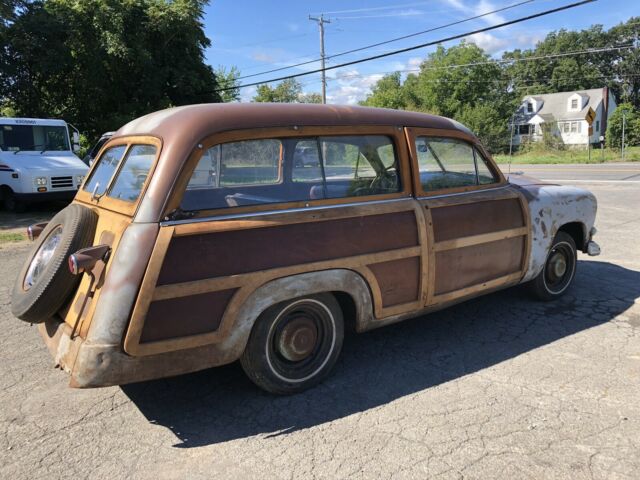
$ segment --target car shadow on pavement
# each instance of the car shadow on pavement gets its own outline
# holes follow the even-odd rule
[[[123,390],[150,422],[169,428],[180,441],[175,447],[186,448],[202,446],[257,435],[269,437],[285,434],[335,420],[385,404],[397,399],[479,371],[565,337],[610,321],[630,307],[640,295],[640,273],[610,263],[591,261],[581,261],[573,288],[565,297],[553,303],[532,301],[523,287],[516,287],[473,300],[430,315],[346,338],[341,357],[331,377],[315,388],[295,396],[281,397],[266,394],[250,383],[237,363],[183,376],[123,386]],[[634,317],[630,320],[640,329],[640,320]]]

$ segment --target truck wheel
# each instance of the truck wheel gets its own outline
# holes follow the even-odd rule
[[[55,314],[66,302],[79,283],[81,276],[71,274],[67,264],[69,255],[81,249],[92,245],[97,221],[96,212],[77,204],[71,204],[54,216],[39,236],[14,284],[11,305],[12,313],[17,317],[30,323],[41,323]]]
[[[571,236],[564,232],[558,232],[548,253],[544,268],[537,277],[530,282],[530,288],[535,297],[544,301],[549,301],[560,297],[567,291],[575,276],[577,261],[577,252],[574,240]]]
[[[4,193],[3,200],[4,206],[7,211],[15,213],[23,213],[26,209],[26,204],[23,202],[17,199],[14,192],[9,190]]]
[[[241,359],[241,364],[248,377],[258,386],[273,394],[291,394],[300,392],[321,382],[330,372],[334,366],[341,350],[344,336],[343,317],[340,307],[334,296],[327,293],[323,293],[297,299],[272,306],[260,315],[254,326]]]

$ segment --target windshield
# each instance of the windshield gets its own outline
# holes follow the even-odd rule
[[[0,149],[4,151],[70,151],[67,131],[66,127],[61,126],[0,124]]]

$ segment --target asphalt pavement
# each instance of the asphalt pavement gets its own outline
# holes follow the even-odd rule
[[[95,479],[325,478],[560,479],[640,479],[640,208],[640,164],[607,164],[603,165],[513,166],[511,170],[566,184],[575,183],[596,193],[599,204],[597,240],[603,249],[601,257],[580,256],[575,283],[567,295],[555,303],[534,302],[520,286],[483,297],[431,315],[347,338],[335,374],[317,388],[292,397],[275,397],[258,390],[245,377],[237,364],[184,376],[120,387],[86,390],[68,389],[66,374],[53,368],[52,361],[35,328],[12,317],[9,304],[12,284],[29,246],[22,244],[0,248],[0,479],[90,478]]]

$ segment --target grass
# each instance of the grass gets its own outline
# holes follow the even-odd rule
[[[526,152],[517,153],[512,156],[511,161],[514,164],[558,164],[589,163],[622,162],[621,153],[619,149],[611,149],[605,148],[603,153],[600,149],[592,149],[590,161],[587,150],[574,150],[570,149],[562,150],[545,150],[536,148]],[[625,161],[640,161],[640,147],[628,147],[625,152]],[[510,159],[508,154],[500,154],[493,156],[497,163],[506,164]]]
[[[21,242],[26,240],[26,236],[25,235],[21,233],[7,232],[0,232],[0,244],[7,243],[14,243]]]

